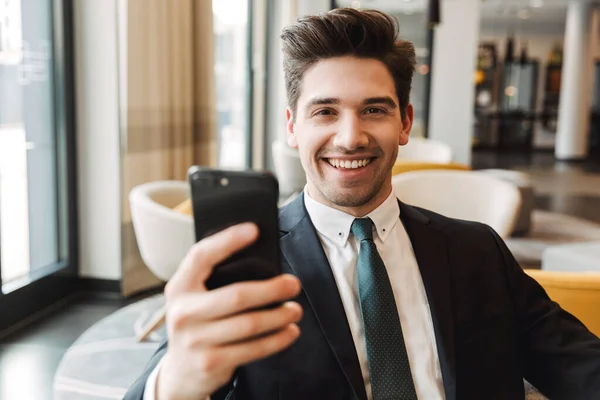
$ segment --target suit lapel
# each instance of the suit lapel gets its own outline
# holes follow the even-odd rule
[[[304,206],[303,192],[297,198],[280,212],[280,225],[281,233],[280,244],[282,253],[288,263],[301,282],[305,293],[327,340],[357,398],[361,400],[367,399],[359,363],[351,333],[346,318],[341,318],[345,313],[333,274],[313,225]],[[445,393],[447,400],[456,400],[455,352],[450,283],[450,272],[447,257],[447,247],[445,238],[426,216],[417,209],[400,202],[400,216],[411,241],[423,280],[432,316]]]
[[[442,373],[444,388],[447,400],[456,400],[454,329],[450,287],[450,273],[447,256],[446,240],[442,234],[433,226],[428,218],[417,209],[399,202],[401,219],[410,238],[422,277],[430,308],[434,326],[435,336]]]
[[[359,362],[351,333],[333,274],[316,232],[304,205],[303,192],[297,198],[280,212],[279,221],[281,231],[280,245],[283,256],[299,279],[313,311],[332,350],[349,383],[353,389],[357,399],[366,400],[367,398]]]

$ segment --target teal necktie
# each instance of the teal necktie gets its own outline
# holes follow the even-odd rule
[[[416,400],[417,398],[394,296],[384,263],[379,254],[373,239],[373,223],[370,218],[354,219],[351,229],[352,233],[360,240],[357,271],[358,275],[358,289],[362,316],[365,334],[368,364],[374,400]]]

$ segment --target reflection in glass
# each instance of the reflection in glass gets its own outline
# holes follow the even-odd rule
[[[26,275],[31,271],[58,262],[58,236],[56,158],[54,111],[54,89],[52,59],[52,0],[3,0],[0,46],[0,226],[2,281],[7,282]]]

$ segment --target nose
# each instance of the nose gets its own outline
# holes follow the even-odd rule
[[[360,118],[353,113],[348,113],[341,118],[336,134],[333,139],[333,145],[336,147],[344,148],[351,151],[368,146],[369,138],[363,130],[361,124]]]

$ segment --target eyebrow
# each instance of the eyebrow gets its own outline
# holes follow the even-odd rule
[[[383,104],[385,104],[392,108],[396,108],[398,107],[396,103],[391,97],[387,96],[382,96],[384,97],[374,97],[365,99],[363,102],[364,105]]]
[[[325,97],[317,97],[312,99],[307,103],[306,108],[308,109],[313,106],[320,105],[337,104],[341,103],[340,102],[339,98]]]
[[[388,96],[383,96],[381,97],[373,97],[367,98],[361,103],[364,105],[385,104],[392,108],[397,108],[398,106],[392,98]],[[310,100],[306,105],[306,109],[319,105],[340,104],[340,99],[331,97],[318,97]]]

